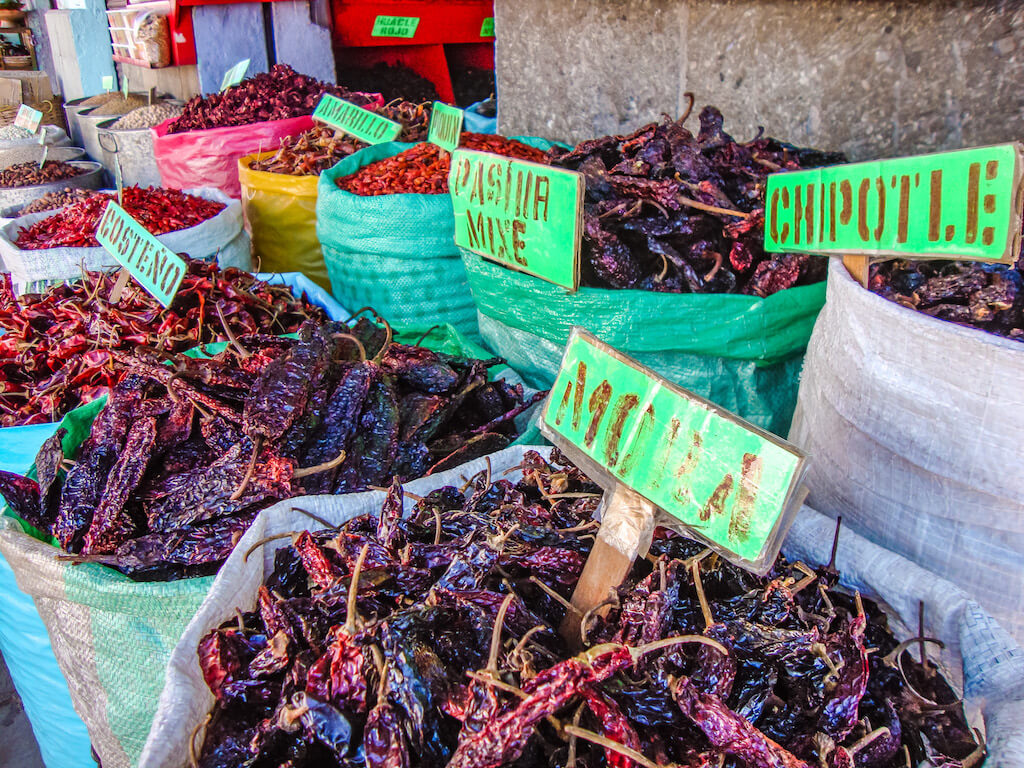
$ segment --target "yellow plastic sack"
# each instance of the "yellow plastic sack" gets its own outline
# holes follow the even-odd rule
[[[296,176],[250,170],[249,165],[259,159],[271,156],[273,151],[239,158],[238,165],[243,210],[254,248],[254,257],[260,272],[301,272],[325,289],[330,291],[330,283],[316,231],[316,209],[318,176]]]

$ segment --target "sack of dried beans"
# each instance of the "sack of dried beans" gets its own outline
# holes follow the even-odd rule
[[[950,322],[903,306],[862,288],[837,261],[830,269],[827,300],[810,339],[790,438],[813,456],[805,482],[810,490],[810,502],[821,511],[836,515],[874,541],[959,585],[1024,643],[1024,477],[1019,471],[1024,420],[1021,384],[1024,379],[1024,342]],[[950,300],[960,276],[952,270],[934,285],[921,282],[911,294],[923,301],[937,294]],[[1013,284],[1009,280],[1001,300],[1014,304]],[[987,289],[988,299],[997,299],[998,285]]]

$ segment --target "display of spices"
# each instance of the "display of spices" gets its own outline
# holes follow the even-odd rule
[[[38,480],[0,472],[0,492],[23,520],[57,539],[64,550],[113,567],[138,580],[168,580],[215,572],[259,510],[279,500],[308,493],[346,493],[434,472],[506,446],[516,434],[514,418],[541,395],[525,400],[522,387],[488,379],[487,369],[499,362],[438,354],[421,347],[394,343],[391,330],[359,317],[354,324],[305,322],[294,340],[255,333],[236,335],[227,330],[226,313],[219,304],[216,313],[231,341],[227,350],[209,359],[161,355],[142,346],[110,354],[126,371],[93,423],[89,437],[74,456],[63,456],[60,431],[44,445],[37,456]],[[74,460],[65,476],[58,471],[66,458]]]
[[[659,529],[648,553],[598,611],[584,615],[577,648],[570,647],[558,632],[594,538],[601,489],[555,451],[550,463],[531,450],[524,457],[519,483],[482,471],[460,487],[443,487],[415,499],[412,516],[403,517],[403,486],[393,482],[378,515],[358,517],[335,529],[292,532],[290,543],[275,552],[273,571],[258,590],[254,606],[201,638],[197,661],[216,701],[193,765],[206,768],[246,765],[489,768],[500,766],[760,766],[820,768],[974,764],[985,755],[952,688],[930,660],[917,661],[909,650],[933,641],[924,639],[898,643],[878,605],[839,586],[832,563],[816,568],[779,558],[764,578],[735,567],[695,542]]]
[[[448,194],[448,176],[450,168],[450,154],[433,144],[421,143],[398,154],[365,166],[353,174],[337,179],[337,186],[343,190],[363,196],[406,193],[437,194]],[[475,150],[536,162],[547,162],[547,155],[542,151],[518,141],[499,136],[464,132],[461,136],[460,148]]]
[[[286,64],[276,64],[267,72],[257,74],[222,92],[195,97],[186,103],[180,116],[167,126],[169,134],[220,127],[244,125],[259,122],[284,119],[312,114],[324,93],[330,93],[362,107],[373,102],[368,94],[350,92],[343,88],[323,83],[311,77],[298,73]]]
[[[683,126],[689,112],[678,120],[647,124],[628,136],[609,136],[582,142],[573,151],[553,150],[552,164],[581,172],[586,180],[582,273],[583,286],[683,293],[745,293],[764,297],[791,287],[824,280],[826,258],[804,254],[765,254],[763,247],[764,193],[768,173],[846,162],[843,155],[799,148],[761,135],[747,143],[738,143],[724,131],[722,113],[710,106],[702,109],[697,137]]]
[[[152,234],[159,235],[192,227],[215,216],[226,207],[223,203],[209,200],[174,189],[132,186],[124,188],[121,203],[122,208]],[[109,201],[117,201],[117,194],[101,193],[89,197],[64,209],[53,216],[41,220],[19,230],[15,243],[19,248],[30,250],[60,247],[94,247],[99,245],[95,237],[95,231]]]
[[[116,93],[114,97],[105,101],[104,103],[83,114],[90,116],[111,116],[124,115],[130,112],[146,105],[148,100],[144,97],[132,94],[125,96],[120,93]]]
[[[349,155],[368,146],[364,142],[327,126],[318,124],[311,129],[297,136],[283,138],[279,149],[275,154],[253,162],[250,167],[258,171],[301,176],[318,175]],[[428,128],[431,105],[426,103],[418,105],[403,101],[391,103],[375,111],[401,124],[403,128],[397,140],[404,142],[416,142],[425,140]]]
[[[31,161],[14,164],[0,170],[0,188],[14,188],[46,184],[72,178],[86,173],[91,169],[87,166],[78,166],[59,161],[47,161],[41,168],[38,161]]]
[[[148,128],[159,124],[171,118],[179,116],[182,112],[182,106],[165,102],[155,104],[134,109],[106,127],[111,130],[134,130]]]
[[[27,129],[11,124],[0,128],[0,141],[8,141],[24,139],[31,137],[33,133]]]
[[[22,216],[35,213],[63,208],[76,203],[81,202],[97,194],[102,194],[95,191],[75,188],[67,188],[67,189],[51,191],[21,208],[17,215]]]
[[[112,351],[130,352],[140,345],[160,353],[177,353],[200,345],[229,340],[225,325],[237,334],[285,334],[295,332],[304,320],[324,321],[324,311],[283,285],[270,285],[236,269],[219,270],[215,264],[188,259],[188,271],[170,307],[165,309],[146,291],[131,281],[116,302],[109,301],[116,275],[86,270],[81,278],[52,286],[44,293],[14,297],[7,274],[0,301],[0,427],[52,422],[73,409],[106,394],[118,377]]]
[[[386,101],[397,100],[407,100],[411,102],[431,102],[440,99],[435,86],[430,80],[404,65],[380,62],[370,67],[339,67],[337,74],[338,80],[351,90],[380,93]]]
[[[100,106],[121,96],[120,92],[116,91],[107,91],[85,99],[78,104],[78,108],[88,108]]]
[[[490,69],[467,66],[450,68],[452,85],[456,105],[464,108],[481,101],[485,100],[496,93],[494,69]]]
[[[1019,259],[1015,265],[937,260],[894,260],[872,266],[869,284],[870,290],[904,307],[941,319],[1024,342],[1024,266]]]

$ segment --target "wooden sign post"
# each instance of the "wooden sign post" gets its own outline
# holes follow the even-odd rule
[[[866,286],[871,262],[887,256],[920,259],[948,259],[1014,263],[1020,250],[1024,168],[1021,145],[1017,143],[770,175],[766,189],[765,250],[771,252],[805,252],[840,255],[852,276]]]
[[[699,540],[735,564],[761,574],[771,567],[802,497],[800,486],[806,458],[794,446],[672,383],[605,344],[578,327],[571,334],[559,372],[541,418],[541,433],[605,488],[600,531],[572,599],[573,610],[562,630],[567,640],[577,641],[580,619],[601,603],[627,574],[635,558],[646,553],[656,524],[668,524]]]

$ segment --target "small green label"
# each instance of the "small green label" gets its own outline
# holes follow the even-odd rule
[[[480,37],[494,37],[494,17],[487,17],[483,20],[480,32]]]
[[[571,335],[542,419],[547,431],[579,450],[617,479],[701,535],[743,561],[753,562],[767,555],[766,547],[781,540],[775,531],[800,480],[804,457],[792,446],[679,387],[577,328]]]
[[[947,258],[1013,263],[1019,251],[1021,215],[1021,161],[1020,144],[1005,145],[769,175],[766,194],[765,250],[772,252],[802,252]]]
[[[457,245],[507,266],[572,290],[579,285],[579,255],[582,220],[583,177],[580,173],[487,153],[457,149],[452,155],[449,183],[455,218],[455,241]]]
[[[19,108],[14,121],[14,125],[34,133],[38,129],[42,119],[43,113],[23,103]]]
[[[114,76],[108,75],[101,78],[102,87],[108,92],[112,91],[114,87]]]
[[[451,106],[435,100],[432,107],[428,130],[428,141],[450,152],[454,151],[459,144],[464,116],[463,110]]]
[[[420,21],[420,17],[389,16],[377,15],[371,33],[372,37],[388,37],[413,38]]]
[[[129,84],[127,76],[121,78],[121,88],[122,94],[126,100],[129,94]]]
[[[370,144],[377,144],[395,140],[401,132],[401,125],[377,114],[331,95],[324,93],[312,117]]]
[[[231,87],[239,84],[244,79],[251,60],[248,58],[239,62],[228,70],[224,74],[220,88],[221,92]]]
[[[96,229],[96,239],[137,281],[165,307],[169,307],[187,271],[186,262],[160,242],[117,204],[110,200]]]

